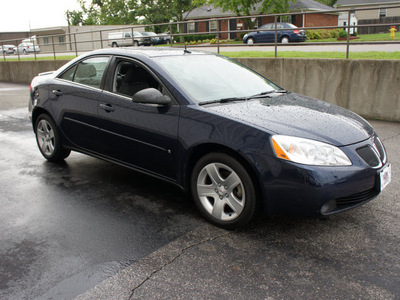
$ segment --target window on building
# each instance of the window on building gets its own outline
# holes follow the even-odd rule
[[[192,23],[187,23],[187,33],[194,33],[195,31],[195,24],[194,22]]]
[[[387,16],[387,9],[385,8],[381,9],[379,9],[379,18],[382,18]]]
[[[50,44],[49,39],[49,37],[45,37],[43,38],[44,42],[44,45],[49,45]]]
[[[217,20],[212,20],[214,21],[209,21],[209,30],[210,32],[217,31],[218,29],[218,25],[217,21],[218,22]]]
[[[60,45],[61,43],[61,45],[65,43],[65,36],[60,36],[58,37],[59,43]]]
[[[280,16],[279,18],[279,22],[288,23],[292,23],[292,16]]]

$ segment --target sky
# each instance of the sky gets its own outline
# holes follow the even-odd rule
[[[66,26],[67,24],[65,13],[68,10],[77,10],[81,8],[76,0],[0,0],[1,5],[0,12],[0,32],[28,31],[32,29],[61,26]]]

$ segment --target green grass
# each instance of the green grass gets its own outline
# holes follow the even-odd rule
[[[396,32],[395,34],[395,38],[393,39],[390,38],[390,32],[386,33],[376,34],[362,35],[358,35],[359,39],[355,39],[350,41],[351,42],[361,42],[380,41],[400,41],[400,32]],[[306,42],[310,43],[315,42],[346,42],[344,41],[339,41],[335,38],[331,38],[327,39],[319,39],[307,40]]]
[[[342,52],[312,52],[290,51],[278,51],[278,57],[291,58],[315,58],[346,59],[346,53]],[[371,51],[369,52],[350,52],[349,57],[351,59],[380,59],[395,60],[400,59],[400,52],[385,52]],[[249,57],[275,57],[275,51],[238,51],[236,52],[221,52],[221,54],[230,57],[234,58],[239,57],[245,58]]]

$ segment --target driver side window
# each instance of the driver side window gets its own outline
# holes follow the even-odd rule
[[[160,85],[156,79],[145,68],[138,64],[134,62],[130,61],[120,61],[117,65],[115,75],[114,74],[113,92],[126,96],[130,98],[139,91],[145,89],[150,88],[154,88],[160,90]]]

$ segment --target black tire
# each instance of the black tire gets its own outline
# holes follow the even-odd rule
[[[139,42],[138,41],[134,41],[134,47],[138,47],[139,46]]]
[[[71,151],[63,148],[61,144],[60,138],[57,127],[54,122],[49,115],[45,114],[41,114],[37,119],[35,123],[35,132],[37,144],[40,151],[43,156],[49,161],[54,162],[61,161],[68,157]]]
[[[23,50],[23,54],[26,55],[27,53],[27,52],[24,48]]]
[[[228,229],[235,229],[243,227],[254,219],[258,210],[259,203],[253,181],[245,168],[242,164],[232,157],[223,153],[210,153],[201,158],[196,164],[191,175],[191,192],[196,205],[203,216],[212,223],[220,227]]]
[[[115,41],[114,43],[113,41],[112,46],[114,48],[118,47],[118,45]]]

